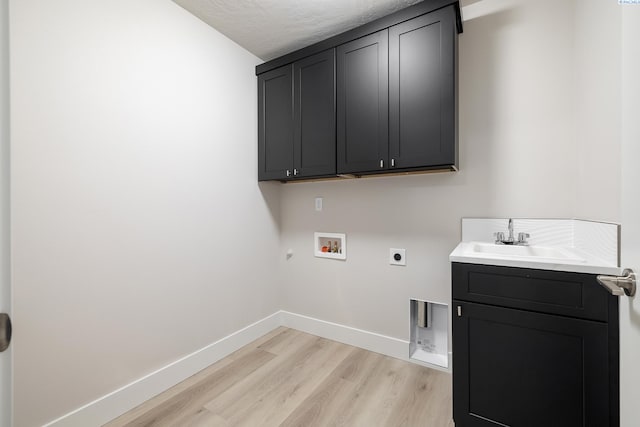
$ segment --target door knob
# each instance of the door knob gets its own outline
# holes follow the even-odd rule
[[[636,276],[632,269],[625,269],[622,276],[615,276],[597,275],[597,281],[613,295],[622,296],[620,295],[634,296],[636,292]]]
[[[12,332],[12,326],[10,318],[8,314],[4,313],[0,313],[0,352],[5,351],[9,346],[11,340]]]

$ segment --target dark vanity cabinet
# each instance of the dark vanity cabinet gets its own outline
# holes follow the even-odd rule
[[[335,56],[333,48],[290,64],[280,67],[258,76],[258,128],[259,159],[258,180],[284,180],[336,174],[335,147]]]
[[[453,319],[453,380],[454,420],[457,427],[494,426],[563,426],[619,427],[619,361],[618,300],[596,282],[595,275],[519,268],[452,263]]]
[[[436,169],[453,170],[457,169],[457,99],[456,86],[457,36],[462,30],[459,2],[451,0],[426,0],[418,4],[316,44],[257,66],[259,114],[259,180],[289,180],[363,175],[394,172],[412,172]]]

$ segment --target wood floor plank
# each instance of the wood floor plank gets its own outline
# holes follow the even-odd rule
[[[260,425],[278,426],[312,393],[349,354],[354,348],[336,342],[322,339],[321,343],[322,347],[317,350],[301,363],[297,363],[290,367],[283,381],[278,387],[256,400],[244,411],[234,411],[228,421],[231,426],[244,427],[253,427]]]
[[[204,408],[201,409],[201,410],[187,418],[183,418],[180,422],[180,424],[176,424],[176,426],[200,427],[229,427],[229,424],[222,418],[216,414],[214,414]]]
[[[331,420],[337,419],[339,414],[337,412],[353,394],[358,384],[335,375],[329,375],[322,384],[317,387],[315,391],[296,408],[280,425],[280,427],[316,427],[330,425]]]
[[[365,378],[369,376],[376,365],[380,364],[384,360],[385,356],[359,348],[356,348],[342,364],[334,370],[333,374],[349,381],[357,383],[363,382]]]
[[[165,403],[131,421],[127,426],[173,426],[180,425],[181,420],[188,419],[201,410],[205,403],[209,401],[215,396],[221,393],[241,380],[248,377],[254,371],[275,357],[272,353],[256,349],[240,359],[235,360],[224,369],[216,371],[193,386],[181,392]]]
[[[217,396],[205,405],[208,410],[219,415],[228,421],[243,408],[247,409],[255,402],[267,395],[291,378],[293,372],[297,366],[303,365],[312,359],[326,356],[326,352],[322,351],[331,341],[305,334],[299,338],[299,347],[289,346],[289,351],[282,354],[260,368],[256,375],[245,378],[224,392]]]
[[[249,344],[239,349],[226,357],[234,360],[238,359],[244,356],[265,343],[274,339],[282,334],[289,335],[292,330],[288,328],[284,327],[279,327],[268,333]]]
[[[403,361],[387,357],[383,364],[384,368],[383,377],[369,383],[370,390],[367,404],[362,406],[364,408],[357,417],[357,425],[372,425],[377,424],[383,426],[389,426],[394,424],[392,413],[395,405],[399,404],[400,400],[399,398],[404,389],[406,389],[411,378],[412,370],[412,366]]]
[[[322,426],[367,427],[453,427],[452,415],[451,378],[449,374],[286,328],[278,328],[180,384],[108,424],[107,427],[159,426],[196,427],[318,427]]]
[[[293,329],[286,328],[269,340],[259,345],[256,347],[277,355],[288,354],[294,349],[299,346],[299,338],[309,335]]]
[[[149,400],[128,412],[106,424],[102,427],[118,427],[131,425],[133,421],[167,402],[183,392],[190,389],[217,371],[227,366],[233,362],[233,359],[226,357],[183,381]]]
[[[411,369],[410,380],[399,396],[386,424],[390,426],[404,426],[408,427],[420,425],[427,419],[433,426],[445,426],[452,425],[452,391],[450,375],[436,370],[427,369],[413,365]]]
[[[379,363],[376,363],[357,385],[356,389],[346,400],[341,410],[337,411],[337,416],[330,425],[343,426],[384,426],[390,413],[393,400],[405,382],[408,374],[406,367],[407,363],[397,359],[383,356]]]
[[[291,329],[284,327],[279,327],[238,350],[230,355],[197,373],[146,402],[108,423],[103,427],[118,427],[127,425],[137,418],[146,413],[177,395],[183,391],[192,387],[216,371],[225,367],[235,360],[245,356],[259,346],[279,335],[283,333],[288,334]]]

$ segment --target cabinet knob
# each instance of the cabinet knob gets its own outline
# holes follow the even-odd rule
[[[288,178],[291,174],[290,170],[286,170],[286,175]]]

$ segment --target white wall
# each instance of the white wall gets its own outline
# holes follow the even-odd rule
[[[620,216],[620,177],[618,172],[621,160],[621,116],[620,112],[621,94],[620,77],[621,55],[621,6],[615,1],[589,0],[574,0],[574,45],[575,65],[573,69],[575,125],[576,129],[576,144],[575,155],[578,168],[577,175],[579,184],[576,189],[577,203],[575,216],[597,220],[618,220]]]
[[[11,2],[11,55],[13,267],[15,338],[15,427],[41,425],[278,310],[277,264],[279,190],[277,184],[258,187],[256,173],[256,87],[254,69],[257,59],[170,1],[86,0],[23,0]]]
[[[10,282],[9,217],[9,139],[10,134],[9,123],[9,57],[8,0],[0,0],[0,312],[10,312],[11,306]],[[0,354],[0,426],[11,426],[11,361],[12,345],[8,350]]]
[[[619,165],[619,142],[615,139],[619,101],[618,83],[600,80],[615,75],[606,61],[618,55],[605,41],[594,46],[592,42],[603,34],[619,50],[619,20],[607,18],[593,34],[589,27],[602,8],[611,16],[618,10],[618,3],[545,0],[483,0],[463,8],[464,32],[459,38],[460,172],[333,182],[286,184],[282,191],[282,254],[291,247],[295,254],[290,260],[280,259],[284,279],[285,310],[409,340],[409,298],[415,298],[450,303],[450,266],[447,256],[460,240],[460,218],[472,216],[586,218],[619,221],[619,177],[600,168]],[[347,232],[348,256],[346,263],[312,257],[312,231]],[[407,267],[388,265],[389,247],[407,248]],[[325,211],[314,213],[314,197],[324,196]],[[605,122],[592,123],[600,112]],[[584,67],[596,67],[583,75]]]

